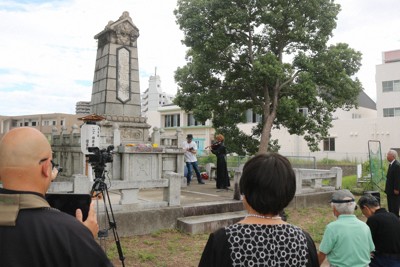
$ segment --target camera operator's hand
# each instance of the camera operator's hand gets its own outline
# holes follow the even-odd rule
[[[86,226],[92,233],[95,238],[96,238],[99,230],[99,226],[97,222],[97,218],[96,213],[94,207],[94,202],[91,202],[89,210],[87,219],[84,222],[83,219],[83,215],[81,210],[79,209],[76,210],[76,215],[75,213],[76,218]]]

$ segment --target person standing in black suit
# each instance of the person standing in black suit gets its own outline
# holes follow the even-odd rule
[[[397,159],[398,153],[394,150],[389,150],[387,154],[387,159],[390,164],[388,168],[386,180],[385,192],[387,196],[388,207],[388,211],[394,213],[399,218],[400,198],[400,164]]]

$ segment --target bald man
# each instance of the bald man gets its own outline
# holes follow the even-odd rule
[[[57,176],[57,170],[53,167],[51,146],[45,136],[34,128],[23,127],[11,130],[0,140],[0,180],[3,186],[0,190],[0,266],[33,266],[37,267],[72,266],[112,266],[104,252],[94,238],[98,231],[98,227],[93,205],[91,205],[87,220],[82,223],[82,212],[77,209],[76,218],[50,207],[44,197],[52,180]]]

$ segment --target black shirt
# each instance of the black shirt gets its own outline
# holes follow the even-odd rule
[[[376,210],[374,214],[368,218],[366,223],[370,228],[374,244],[375,244],[375,250],[380,253],[396,254],[400,254],[400,222],[398,218],[393,214],[387,211],[383,208],[379,208],[381,209]]]
[[[23,209],[19,211],[15,226],[0,226],[0,266],[9,267],[15,267],[27,266],[34,267],[64,267],[97,266],[101,267],[112,266],[110,262],[102,249],[96,241],[88,228],[72,216],[54,209],[48,208],[35,208],[33,209]],[[0,189],[0,194],[19,194],[28,192],[22,192]],[[27,193],[32,194],[39,195],[34,193]]]

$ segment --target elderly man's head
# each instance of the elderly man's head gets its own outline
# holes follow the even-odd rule
[[[396,150],[389,150],[387,153],[387,159],[390,163],[391,162],[397,158],[398,156],[398,154]]]
[[[333,207],[335,216],[337,216],[347,214],[353,214],[356,207],[355,199],[353,194],[348,190],[346,189],[342,189],[344,190],[339,190],[333,193],[331,201],[331,206]]]
[[[44,135],[39,131],[33,128],[25,127],[16,128],[6,133],[0,141],[0,177],[4,188],[13,190],[30,191],[38,192],[44,194],[47,190],[50,183],[55,177],[57,173],[53,173],[52,162],[52,152],[50,144]]]
[[[380,204],[378,199],[377,198],[370,194],[365,194],[359,199],[358,204],[364,216],[368,217],[367,218],[371,216],[376,212],[374,211],[380,208]]]

